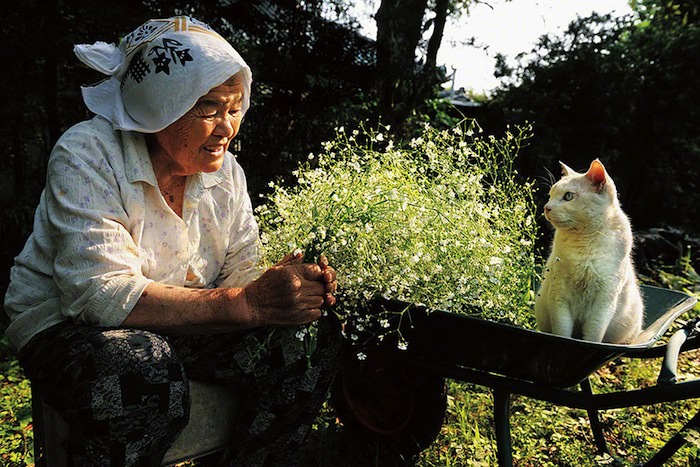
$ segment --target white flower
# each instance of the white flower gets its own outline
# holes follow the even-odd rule
[[[339,127],[336,140],[324,143],[322,151],[314,155],[314,169],[307,162],[298,168],[297,186],[274,184],[264,208],[256,209],[261,231],[262,250],[267,263],[301,245],[305,251],[323,250],[338,273],[339,283],[337,314],[350,317],[355,328],[370,331],[380,340],[396,332],[396,322],[383,313],[363,317],[364,303],[378,296],[456,310],[467,310],[491,300],[494,305],[484,317],[502,319],[515,308],[531,315],[527,302],[520,303],[532,281],[535,269],[533,248],[536,235],[535,209],[528,193],[530,186],[514,180],[506,168],[511,167],[513,142],[503,145],[504,139],[491,140],[487,138],[462,140],[462,134],[480,131],[477,125],[467,124],[452,131],[437,131],[428,126],[407,144],[394,142],[385,128],[373,131],[353,130],[353,136],[364,135],[352,142]],[[372,142],[385,142],[382,148],[374,149]],[[350,335],[348,339],[357,343],[359,336]],[[517,257],[516,261],[504,261],[510,255]],[[399,345],[405,348],[408,344],[402,340]]]
[[[420,137],[416,138],[412,138],[410,141],[409,145],[414,148],[419,146],[423,143],[423,139]]]

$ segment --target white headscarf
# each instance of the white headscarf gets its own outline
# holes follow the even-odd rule
[[[171,18],[150,20],[126,36],[118,46],[101,42],[75,45],[74,50],[77,57],[88,66],[111,77],[95,85],[81,87],[84,101],[91,111],[108,119],[115,129],[152,133],[158,132],[176,121],[195,105],[197,100],[238,72],[243,73],[245,90],[243,112],[248,110],[252,78],[251,70],[235,49],[224,39],[207,25],[193,18],[180,16]]]

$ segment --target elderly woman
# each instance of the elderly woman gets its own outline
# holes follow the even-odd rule
[[[321,307],[334,305],[335,272],[323,259],[317,264],[302,263],[300,255],[290,255],[263,272],[258,264],[258,233],[242,169],[227,150],[250,104],[251,70],[231,45],[206,25],[187,16],[147,22],[124,38],[119,47],[104,43],[76,46],[75,53],[85,64],[111,77],[95,86],[82,88],[85,103],[97,116],[70,128],[57,143],[49,159],[47,184],[37,209],[33,232],[14,265],[4,307],[12,320],[6,332],[18,350],[20,361],[44,398],[61,412],[69,426],[68,451],[75,465],[156,465],[188,419],[188,378],[217,381],[237,388],[244,398],[241,433],[232,447],[232,464],[292,465],[306,431],[322,403],[334,374],[339,334],[322,316]],[[292,332],[277,332],[283,327],[299,327],[318,320],[318,351],[307,357]]]

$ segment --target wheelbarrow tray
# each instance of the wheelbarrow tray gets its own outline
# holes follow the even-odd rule
[[[401,326],[401,335],[408,343],[411,354],[416,357],[438,362],[442,365],[455,365],[555,387],[565,388],[576,385],[611,360],[624,354],[632,355],[645,352],[656,343],[678,316],[693,308],[697,300],[683,293],[650,286],[642,286],[645,309],[645,318],[642,332],[633,343],[626,345],[599,343],[563,337],[470,316],[410,305],[400,301],[384,300],[375,304],[388,311],[398,312],[404,311]]]

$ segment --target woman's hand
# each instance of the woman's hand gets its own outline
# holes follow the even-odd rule
[[[278,263],[267,270],[255,281],[243,288],[254,325],[259,326],[269,325],[290,326],[305,324],[318,319],[321,315],[321,309],[324,305],[333,306],[336,301],[334,294],[337,290],[336,271],[328,265],[328,261],[322,254],[317,264],[303,263],[301,253],[287,255]]]

